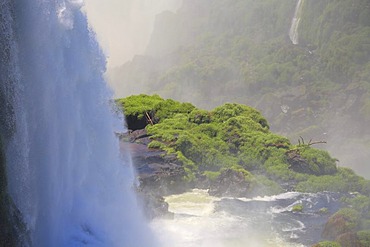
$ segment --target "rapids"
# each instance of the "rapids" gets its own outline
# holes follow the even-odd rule
[[[289,247],[296,247],[311,246],[320,240],[322,227],[329,216],[319,212],[324,208],[331,212],[335,212],[339,207],[339,194],[326,192],[322,193],[312,194],[293,192],[289,192],[273,196],[249,198],[221,198],[209,196],[207,190],[195,190],[183,194],[167,196],[166,200],[169,204],[169,210],[174,214],[174,218],[157,218],[152,223],[152,227],[160,238],[162,247],[270,247],[274,246]],[[303,205],[303,212],[293,212],[294,205]]]

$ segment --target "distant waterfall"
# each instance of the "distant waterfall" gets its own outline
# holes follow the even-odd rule
[[[292,43],[295,45],[299,43],[298,29],[301,17],[303,2],[304,4],[304,0],[298,0],[295,10],[294,16],[292,20],[291,25],[289,32],[289,36]]]
[[[1,10],[0,36],[1,54],[1,88],[13,88],[6,94],[13,94],[12,116],[14,124],[10,127],[14,131],[7,146],[6,156],[9,193],[22,214],[32,242],[32,246],[41,247],[99,246],[104,247],[151,247],[156,246],[154,239],[139,210],[133,190],[133,175],[129,160],[120,154],[118,141],[113,132],[122,125],[120,118],[113,113],[110,101],[112,95],[103,78],[105,67],[105,59],[95,39],[95,35],[89,28],[86,18],[80,10],[83,0],[2,0],[0,4]]]

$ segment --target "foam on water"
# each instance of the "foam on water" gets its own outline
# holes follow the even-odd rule
[[[103,78],[105,67],[105,59],[95,39],[95,35],[88,26],[86,18],[80,11],[83,2],[79,0],[15,0],[7,5],[2,1],[2,12],[13,13],[14,19],[10,14],[1,25],[12,26],[9,30],[1,29],[2,34],[11,37],[8,42],[12,56],[7,62],[13,63],[8,74],[13,77],[14,91],[14,100],[15,132],[7,151],[8,177],[10,193],[23,216],[34,246],[42,247],[77,246],[156,246],[155,240],[141,215],[133,190],[133,172],[128,158],[122,158],[119,149],[118,141],[114,133],[122,124],[122,119],[113,112],[111,100],[112,94]]]
[[[220,198],[209,196],[206,190],[199,190],[197,189],[187,193],[166,197],[166,200],[169,204],[169,210],[174,213],[174,219],[155,219],[151,225],[161,240],[161,246],[166,247],[244,247],[248,246],[255,247],[276,247],[303,246],[286,242],[279,234],[271,230],[271,226],[263,227],[259,230],[257,226],[264,225],[261,217],[253,212],[248,215],[231,214],[223,210],[217,210],[216,203],[228,198]],[[272,216],[267,213],[268,207],[263,215],[271,218]],[[287,195],[279,195],[283,197]]]

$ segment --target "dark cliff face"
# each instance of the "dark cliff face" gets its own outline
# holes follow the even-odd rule
[[[15,246],[15,238],[13,230],[11,226],[10,208],[9,197],[7,191],[6,165],[5,160],[5,144],[10,136],[11,130],[13,125],[12,116],[11,92],[12,92],[11,88],[12,82],[9,76],[11,51],[10,46],[10,39],[5,34],[1,34],[0,39],[0,115],[0,243],[6,246]],[[4,10],[9,7],[10,3],[5,8],[0,11],[0,23],[6,25],[8,21],[6,15],[11,13]],[[11,26],[7,26],[4,28],[11,28]]]
[[[16,208],[10,196],[9,196],[7,187],[6,150],[7,144],[15,130],[14,101],[14,87],[17,81],[17,76],[15,72],[14,63],[15,51],[13,43],[16,38],[15,29],[14,1],[5,0],[1,6],[0,15],[0,22],[2,26],[0,38],[0,245],[5,247],[22,246],[26,246],[23,241],[26,232],[20,212]]]

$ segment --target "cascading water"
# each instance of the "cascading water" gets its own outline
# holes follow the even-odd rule
[[[324,192],[312,194],[307,193],[291,192],[270,196],[249,198],[215,197],[210,196],[207,191],[197,189],[183,194],[169,196],[164,199],[169,203],[169,211],[174,213],[173,219],[163,218],[157,218],[152,222],[152,226],[162,241],[161,246],[168,247],[243,247],[247,246],[260,247],[302,247],[311,246],[320,241],[322,228],[329,216],[319,212],[324,209],[333,213],[339,209],[341,195],[337,193]],[[299,204],[305,209],[301,212],[294,212],[294,207]]]
[[[10,69],[5,77],[11,78],[14,89],[13,115],[15,120],[14,133],[7,147],[6,154],[9,193],[22,214],[32,242],[30,245],[39,247],[78,246],[156,246],[155,241],[140,212],[132,189],[133,183],[133,176],[129,160],[124,161],[114,131],[121,123],[109,102],[111,95],[103,78],[105,67],[105,60],[85,17],[80,10],[83,2],[79,0],[1,0],[1,13],[13,13],[1,16],[5,22],[1,24],[1,37],[7,37],[10,51],[5,62]]]
[[[298,29],[301,15],[303,3],[304,3],[304,0],[298,0],[295,10],[294,16],[293,16],[290,29],[289,32],[289,37],[291,41],[294,45],[297,45],[299,42]]]

